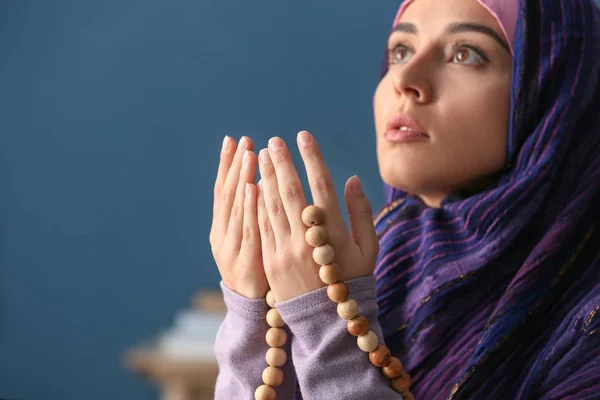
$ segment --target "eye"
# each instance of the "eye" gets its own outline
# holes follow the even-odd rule
[[[392,64],[407,63],[414,53],[404,45],[398,44],[392,48],[389,52],[389,63]]]
[[[470,46],[459,45],[454,47],[454,53],[452,61],[458,64],[482,64],[487,61],[487,57],[482,54],[483,52]]]

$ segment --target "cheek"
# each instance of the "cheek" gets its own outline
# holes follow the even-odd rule
[[[462,85],[458,88],[449,88],[444,95],[444,100],[439,102],[444,105],[440,108],[442,116],[440,122],[445,121],[446,129],[453,133],[447,138],[460,142],[464,145],[471,141],[478,143],[483,143],[487,140],[499,141],[507,136],[510,104],[509,90],[510,82],[503,79],[497,79],[478,82],[472,82],[468,85]]]
[[[502,167],[506,159],[509,123],[509,99],[506,87],[474,92],[470,95],[463,92],[464,97],[453,96],[453,100],[446,103],[445,116],[446,134],[440,135],[440,149],[445,149],[444,157],[448,163],[450,158],[458,162],[457,170],[461,170],[470,175],[486,174],[495,172]]]

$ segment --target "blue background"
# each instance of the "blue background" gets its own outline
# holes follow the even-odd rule
[[[0,395],[12,399],[155,399],[157,391],[122,368],[121,358],[127,348],[171,325],[175,312],[188,306],[194,293],[201,288],[217,288],[219,277],[208,243],[212,204],[212,190],[222,136],[250,135],[261,149],[271,136],[280,135],[295,149],[295,134],[303,128],[312,131],[320,143],[340,193],[347,178],[358,173],[376,210],[383,202],[376,161],[371,103],[389,26],[400,2],[395,0],[329,2],[321,0],[306,0],[302,2],[213,0],[10,1],[0,2]]]
[[[0,360],[0,399],[155,399],[157,391],[122,367],[122,355],[129,347],[171,325],[175,312],[188,306],[197,289],[218,286],[219,276],[208,245],[212,203],[212,189],[222,137],[250,135],[261,148],[275,134],[287,140],[295,151],[295,134],[303,128],[312,131],[321,145],[340,193],[349,176],[358,173],[375,208],[382,203],[381,183],[377,169],[372,114],[372,100],[388,30],[399,2],[390,0],[331,2],[312,0],[297,2],[115,0],[98,2],[58,0],[48,1],[4,1],[0,2]]]

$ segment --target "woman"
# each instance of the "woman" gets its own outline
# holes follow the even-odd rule
[[[399,357],[412,377],[412,394],[418,399],[600,399],[600,209],[600,12],[591,0],[459,0],[455,1],[411,0],[401,6],[389,38],[385,67],[374,100],[378,163],[387,192],[387,202],[372,224],[370,207],[355,176],[347,182],[344,193],[351,229],[347,232],[328,171],[313,137],[305,131],[298,134],[298,146],[306,167],[314,203],[326,211],[325,227],[351,293],[380,339]],[[223,280],[222,285],[229,312],[214,346],[221,370],[216,389],[216,399],[252,398],[265,366],[265,295],[270,286],[289,333],[283,384],[277,388],[277,399],[294,399],[297,383],[304,399],[401,399],[348,333],[320,282],[300,216],[307,204],[285,143],[274,137],[257,158],[247,137],[238,145],[226,137],[215,188],[215,204],[211,243]],[[261,173],[260,191],[252,184],[257,163]]]

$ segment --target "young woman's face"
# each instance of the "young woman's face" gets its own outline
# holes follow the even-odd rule
[[[512,57],[502,31],[494,17],[475,0],[440,1],[436,0],[414,0],[404,11],[388,41],[389,68],[376,90],[374,104],[378,162],[382,179],[389,185],[417,195],[429,206],[438,207],[443,199],[453,192],[500,170],[506,161],[509,120]]]

